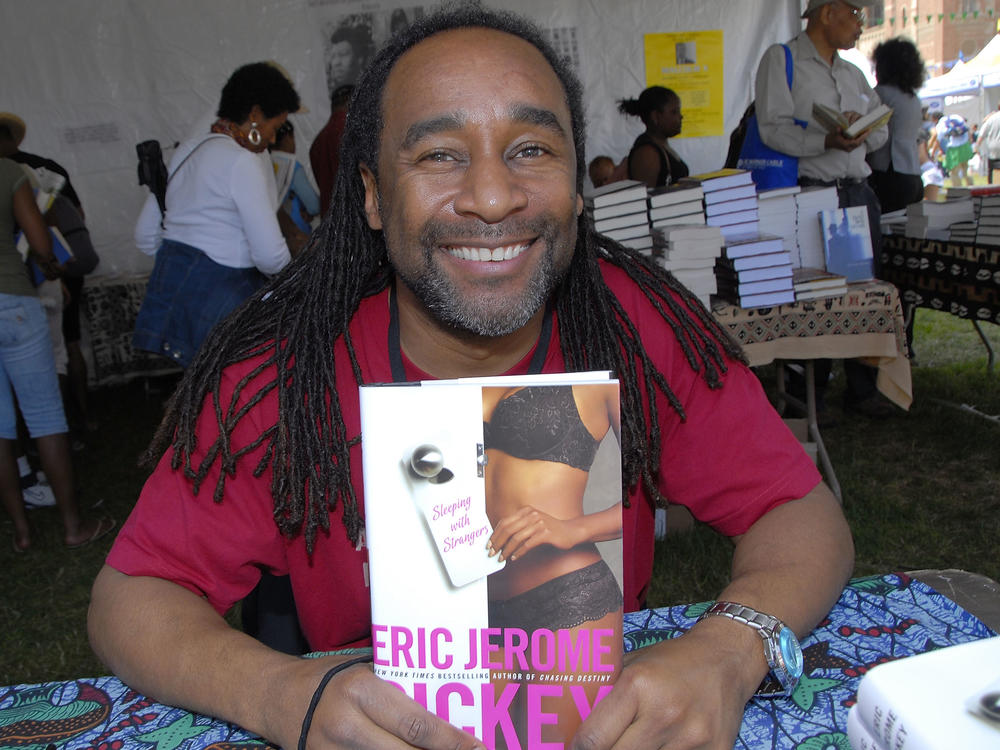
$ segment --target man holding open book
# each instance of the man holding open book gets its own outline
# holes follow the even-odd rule
[[[567,65],[525,19],[464,2],[417,20],[377,54],[354,90],[330,209],[310,248],[212,333],[180,384],[151,452],[158,465],[95,584],[88,629],[97,652],[125,681],[148,695],[232,721],[285,747],[477,749],[487,743],[451,725],[361,665],[355,653],[304,659],[279,653],[227,625],[221,614],[251,590],[264,570],[290,577],[309,646],[319,652],[372,644],[361,454],[379,447],[360,442],[359,388],[364,383],[599,369],[616,372],[622,392],[624,607],[641,608],[652,573],[654,503],[679,502],[734,541],[732,576],[715,605],[685,635],[632,652],[614,688],[587,715],[570,746],[585,748],[728,748],[734,745],[746,704],[770,672],[788,696],[802,671],[794,634],[807,634],[834,604],[852,569],[853,546],[841,509],[801,447],[774,412],[732,340],[692,294],[655,263],[595,233],[583,210],[584,142],[582,88]],[[501,554],[520,559],[516,542],[492,537]],[[538,549],[560,545],[541,522]],[[400,547],[397,565],[409,565],[408,549]]]
[[[789,42],[794,73],[791,90],[786,75],[786,58],[781,45],[773,45],[763,56],[756,76],[756,108],[761,138],[771,148],[798,157],[799,183],[802,187],[836,185],[840,207],[867,206],[877,276],[880,254],[880,204],[867,179],[871,172],[865,156],[888,142],[888,132],[885,122],[857,133],[850,129],[855,122],[870,115],[876,123],[881,102],[860,69],[840,57],[837,50],[853,48],[863,31],[864,7],[874,4],[869,0],[810,0],[803,16],[807,21],[805,30]],[[847,385],[844,407],[875,417],[889,416],[892,407],[879,397],[875,386],[876,370],[851,359],[845,362]],[[821,398],[830,372],[830,360],[817,361],[817,396]],[[808,123],[803,129],[796,121]]]

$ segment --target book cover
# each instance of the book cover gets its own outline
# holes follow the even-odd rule
[[[856,707],[861,723],[883,747],[895,750],[938,750],[942,748],[961,748],[965,750],[985,750],[1000,747],[1000,726],[994,726],[969,712],[966,705],[970,696],[977,695],[1000,675],[1000,636],[931,651],[875,666],[866,673],[859,684]]]
[[[845,276],[849,282],[871,279],[874,274],[873,250],[869,228],[867,208],[863,206],[820,211],[820,229],[826,269],[834,273]]]
[[[568,744],[580,723],[610,690],[622,666],[621,489],[618,383],[605,372],[361,386],[361,402],[366,533],[371,594],[374,671],[434,713],[480,738],[488,748],[557,748]],[[528,533],[524,550],[508,540],[537,522],[557,544],[539,543]]]
[[[777,253],[783,249],[783,242],[780,237],[764,235],[758,235],[742,238],[727,240],[724,246],[723,253],[726,258],[733,259],[751,255]]]

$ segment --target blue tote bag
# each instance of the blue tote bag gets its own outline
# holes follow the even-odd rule
[[[753,180],[758,190],[768,189],[796,185],[798,181],[798,158],[775,150],[766,145],[761,138],[755,111],[748,120],[744,139],[737,164],[737,168],[751,171]],[[781,45],[785,53],[786,71],[786,78],[790,91],[793,83],[793,63],[790,48],[786,45]],[[796,124],[803,128],[808,124],[799,120],[795,120]]]

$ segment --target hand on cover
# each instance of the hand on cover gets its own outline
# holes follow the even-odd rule
[[[682,636],[625,654],[625,668],[610,694],[597,705],[578,731],[571,746],[575,750],[653,750],[660,748],[675,750],[732,750],[739,731],[745,705],[755,688],[746,686],[754,677],[742,678],[745,655],[740,649],[730,649],[725,642],[705,635],[712,630],[699,627]]]
[[[500,520],[489,540],[490,555],[499,554],[501,560],[514,560],[540,545],[547,544],[560,549],[569,549],[581,542],[580,535],[580,527],[575,520],[561,520],[531,506],[527,506]]]
[[[307,748],[314,750],[318,748],[386,748],[417,747],[432,750],[484,750],[482,743],[476,738],[427,711],[397,688],[375,676],[369,665],[355,665],[334,676],[326,687],[316,708],[307,740]],[[322,661],[326,669],[352,657],[347,656]],[[300,708],[304,716],[309,701]]]

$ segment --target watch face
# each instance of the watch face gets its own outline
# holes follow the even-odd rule
[[[802,675],[803,669],[803,655],[798,641],[791,629],[786,626],[781,629],[778,637],[780,650],[788,672],[796,680]]]

